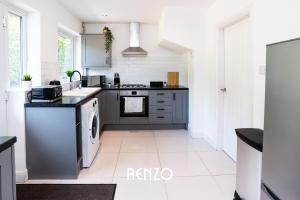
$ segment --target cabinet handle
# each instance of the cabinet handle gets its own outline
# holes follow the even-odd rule
[[[166,109],[161,108],[159,109],[156,110],[158,111],[164,111]]]
[[[157,93],[158,96],[164,96],[166,94],[162,93]]]
[[[160,119],[164,119],[166,117],[163,116],[159,116],[156,118]]]
[[[157,103],[165,103],[165,101],[157,101]]]
[[[117,101],[119,101],[119,94],[117,94]]]
[[[176,99],[176,95],[177,94],[173,93],[173,98],[174,102]]]

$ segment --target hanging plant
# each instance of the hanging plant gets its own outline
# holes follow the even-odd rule
[[[106,40],[105,43],[105,47],[106,53],[110,53],[112,48],[112,44],[114,39],[114,37],[111,31],[108,27],[104,27],[103,30],[103,34],[104,32]]]

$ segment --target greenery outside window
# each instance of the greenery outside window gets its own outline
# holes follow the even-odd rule
[[[20,86],[20,82],[24,71],[27,71],[25,70],[24,61],[24,55],[25,50],[24,45],[23,16],[20,15],[13,12],[8,12],[7,19],[8,42],[8,63],[9,83],[10,87],[18,87]]]
[[[74,52],[75,45],[74,44],[74,37],[72,37],[62,33],[59,33],[58,40],[58,59],[59,71],[61,79],[65,79],[67,77],[65,72],[69,70],[74,70],[75,59]]]

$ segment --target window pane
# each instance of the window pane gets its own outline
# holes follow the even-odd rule
[[[66,76],[65,72],[68,70],[73,70],[73,40],[74,39],[61,36],[59,36],[58,41],[58,60],[61,78],[66,77]]]
[[[9,70],[9,74],[10,86],[14,87],[19,86],[22,75],[22,67],[23,69],[22,62],[22,27],[21,29],[22,22],[22,18],[19,16],[9,12],[8,17],[8,51],[9,58],[8,62]]]

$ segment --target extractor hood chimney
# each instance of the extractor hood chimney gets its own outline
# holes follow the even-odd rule
[[[123,56],[145,56],[148,54],[147,51],[146,51],[140,47],[140,23],[135,22],[131,22],[130,25],[130,47],[121,52]]]

